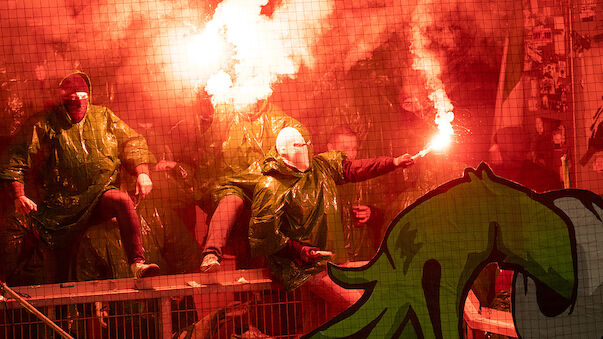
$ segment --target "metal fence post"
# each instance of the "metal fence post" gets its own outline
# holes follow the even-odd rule
[[[163,297],[160,299],[161,309],[160,308],[161,316],[161,320],[162,338],[167,339],[172,339],[172,328],[171,305],[171,301],[170,297]]]

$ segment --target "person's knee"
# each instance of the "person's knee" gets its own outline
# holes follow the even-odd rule
[[[108,200],[115,210],[134,210],[134,204],[127,192],[122,191],[115,189],[106,192],[104,197]]]
[[[236,209],[242,209],[244,205],[244,202],[242,198],[236,195],[231,194],[224,197],[220,202],[221,205],[223,202],[231,208]]]

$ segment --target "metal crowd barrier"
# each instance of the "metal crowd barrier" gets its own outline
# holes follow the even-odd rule
[[[12,287],[14,291],[75,338],[177,338],[191,336],[191,331],[203,332],[202,338],[228,338],[247,335],[256,338],[294,338],[324,320],[324,312],[308,312],[305,308],[316,307],[316,300],[302,300],[312,297],[300,290],[288,292],[270,280],[266,270],[255,269],[219,272],[210,274],[190,274],[163,276],[141,279],[118,279],[31,286]],[[0,303],[0,338],[50,338],[59,337],[48,327],[12,297]],[[310,314],[323,317],[311,323],[306,319]]]
[[[301,288],[289,293],[270,280],[266,269],[223,271],[210,274],[197,273],[154,277],[142,279],[118,279],[31,286],[11,287],[15,292],[74,338],[130,338],[134,339],[159,338],[297,338],[325,321],[328,305]],[[0,339],[60,338],[59,334],[25,308],[14,297],[0,301]],[[476,332],[493,333],[517,338],[510,313],[481,307],[475,295],[470,291],[465,304],[464,317],[465,338],[473,338]]]

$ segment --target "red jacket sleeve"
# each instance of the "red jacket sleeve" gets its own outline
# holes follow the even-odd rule
[[[394,157],[381,157],[365,159],[349,160],[344,160],[342,164],[345,179],[350,182],[357,182],[362,181],[386,174],[398,168],[394,164]]]

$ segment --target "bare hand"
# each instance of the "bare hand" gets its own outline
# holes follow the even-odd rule
[[[155,166],[155,171],[164,171],[173,169],[177,164],[178,163],[174,161],[160,160]]]
[[[152,182],[149,176],[145,173],[140,173],[137,178],[135,195],[141,197],[138,199],[142,200],[143,199],[151,192],[152,188]]]
[[[352,207],[352,211],[357,225],[362,226],[367,223],[371,216],[371,210],[369,206],[363,205],[357,205]]]
[[[37,204],[27,197],[25,196],[19,196],[21,197],[16,198],[14,202],[17,214],[26,215],[28,214],[32,211],[37,211]]]
[[[402,155],[395,158],[394,159],[394,164],[396,167],[400,167],[405,168],[410,166],[414,164],[415,160],[409,153]]]

